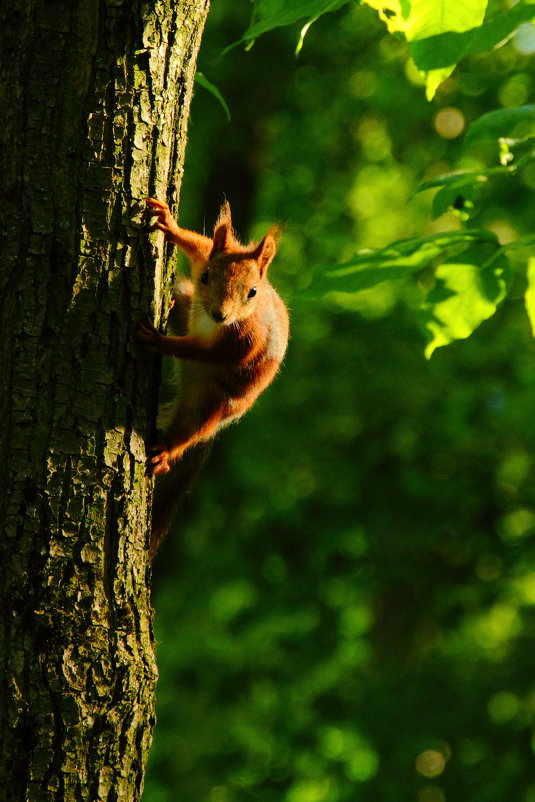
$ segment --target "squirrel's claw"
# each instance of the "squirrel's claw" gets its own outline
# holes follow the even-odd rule
[[[154,207],[156,209],[160,209],[162,210],[168,207],[167,203],[151,197],[145,197],[144,199],[146,203],[150,206]]]

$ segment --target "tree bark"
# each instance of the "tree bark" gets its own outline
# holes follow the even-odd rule
[[[155,410],[155,369],[132,337],[134,324],[150,311],[158,318],[163,311],[171,270],[160,235],[146,236],[141,220],[142,198],[151,193],[177,204],[196,57],[210,0],[131,2],[120,0],[21,0],[0,10],[0,172],[2,184],[0,287],[0,452],[2,463],[0,571],[0,798],[8,800],[139,800],[152,729],[156,673],[152,637],[148,544],[152,483],[145,476],[145,442]]]

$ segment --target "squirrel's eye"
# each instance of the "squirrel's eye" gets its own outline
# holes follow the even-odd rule
[[[207,269],[201,276],[200,280],[202,284],[207,284],[209,275],[209,273]]]
[[[248,298],[250,299],[254,297],[257,293],[257,290],[256,286],[253,286],[249,292],[248,294]]]

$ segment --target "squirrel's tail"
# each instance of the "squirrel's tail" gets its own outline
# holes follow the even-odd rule
[[[152,518],[152,530],[150,544],[150,554],[152,559],[169,530],[174,513],[183,501],[193,485],[207,458],[211,448],[211,442],[200,442],[184,453],[183,457],[172,465],[170,471],[157,477],[155,484]]]

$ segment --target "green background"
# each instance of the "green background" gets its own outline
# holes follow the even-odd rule
[[[351,5],[321,18],[309,31],[298,59],[293,55],[300,27],[280,28],[260,38],[248,53],[241,46],[221,55],[248,27],[250,6],[241,0],[213,3],[198,68],[220,91],[231,109],[230,123],[217,99],[199,85],[194,98],[180,211],[180,225],[210,232],[223,197],[230,199],[236,229],[244,240],[262,236],[273,221],[286,229],[270,277],[291,308],[292,338],[282,373],[243,420],[223,433],[153,568],[159,667],[158,720],[144,797],[146,802],[535,802],[535,647],[535,494],[533,486],[535,360],[533,339],[523,305],[524,279],[516,274],[507,302],[471,336],[424,358],[425,339],[415,310],[425,275],[403,283],[385,283],[358,296],[328,293],[321,269],[349,259],[355,251],[462,225],[453,214],[431,219],[432,191],[412,195],[421,181],[462,166],[493,165],[497,155],[490,144],[463,156],[462,135],[450,136],[443,123],[467,125],[487,111],[530,103],[535,75],[532,58],[519,52],[513,41],[497,51],[466,59],[429,104],[403,41],[389,34],[371,9]],[[474,212],[474,224],[497,232],[502,242],[532,232],[535,170],[529,165],[517,179],[489,181]]]

